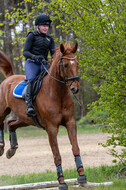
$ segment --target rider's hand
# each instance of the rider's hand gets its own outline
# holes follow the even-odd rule
[[[38,62],[40,62],[45,58],[41,55],[37,55],[39,56],[34,56],[34,58],[33,59]]]
[[[44,58],[42,61],[42,64],[46,64],[46,60]]]

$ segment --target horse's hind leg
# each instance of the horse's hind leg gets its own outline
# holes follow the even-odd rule
[[[0,156],[2,156],[4,152],[4,145],[5,147],[4,138],[4,120],[7,114],[8,115],[10,113],[10,109],[5,109],[7,110],[3,111],[4,110],[2,106],[1,108],[0,113]]]
[[[18,127],[22,127],[27,125],[19,120],[13,120],[16,118],[13,119],[9,121],[8,120],[9,133],[10,147],[6,153],[6,156],[9,160],[13,155],[14,157],[14,153],[15,154],[18,147],[18,143],[17,139],[16,130]]]

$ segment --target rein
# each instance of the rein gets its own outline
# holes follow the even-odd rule
[[[63,59],[73,60],[76,59],[76,56],[72,58],[66,57],[62,57],[61,53],[60,56],[60,58],[59,71],[60,74],[60,66],[64,76],[63,78],[64,80],[63,81],[56,78],[51,75],[44,65],[45,64],[42,64],[45,70],[51,78],[57,81],[58,82],[63,83],[61,84],[66,84],[66,86],[68,81],[72,81],[72,83],[69,85],[71,86],[74,81],[77,81],[75,80],[79,81],[80,77],[78,76],[69,77],[69,78],[65,76],[64,68],[62,60]],[[20,83],[11,82],[13,83],[8,83],[11,84],[18,84]]]
[[[58,82],[65,84],[65,82],[63,81],[59,80],[51,75],[50,74],[49,72],[43,64],[43,66],[44,68],[50,77]]]

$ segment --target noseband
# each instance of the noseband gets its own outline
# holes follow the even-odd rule
[[[75,81],[79,81],[80,77],[78,76],[69,77],[65,76],[64,68],[62,60],[65,59],[72,60],[76,59],[76,56],[72,58],[66,57],[62,57],[61,53],[60,55],[60,59],[59,70],[59,76],[60,74],[60,66],[63,73],[63,81],[66,85],[68,81],[72,81],[72,83]]]

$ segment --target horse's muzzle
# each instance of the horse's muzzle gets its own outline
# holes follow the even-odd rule
[[[78,76],[75,76],[67,78],[67,82],[71,81],[70,88],[71,92],[74,94],[78,93],[80,86],[79,81],[80,77]]]
[[[80,83],[77,81],[74,82],[73,81],[70,87],[70,89],[73,94],[77,94],[79,91],[80,87]]]
[[[71,92],[74,94],[78,93],[79,89],[80,88],[77,88],[73,87],[72,89],[71,87]]]

